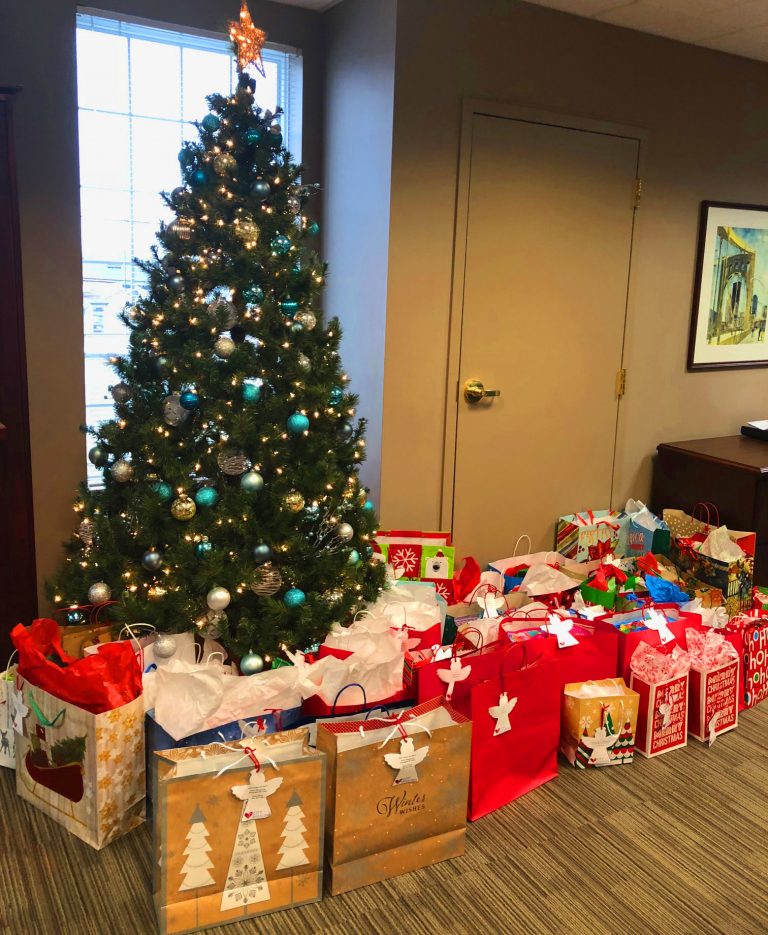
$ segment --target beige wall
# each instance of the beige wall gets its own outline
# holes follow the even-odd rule
[[[768,65],[572,17],[512,0],[473,0],[471,7],[462,0],[409,0],[398,7],[382,467],[382,518],[384,525],[434,528],[440,521],[445,388],[458,151],[463,95],[647,128],[648,139],[634,272],[635,298],[627,340],[628,389],[622,409],[616,498],[648,494],[652,453],[658,442],[735,433],[744,420],[763,416],[768,387],[768,370],[686,374],[686,356],[699,208],[701,199],[768,203]],[[560,465],[542,465],[556,483],[568,483]],[[509,366],[524,349],[509,348]],[[491,523],[493,498],[502,491],[487,491]]]
[[[0,5],[0,83],[23,87],[15,108],[29,393],[31,445],[38,575],[40,581],[54,570],[61,557],[60,542],[72,533],[74,516],[70,507],[86,469],[84,440],[77,427],[84,422],[82,292],[81,288],[75,51],[75,0],[8,0]],[[322,154],[322,20],[319,14],[295,7],[251,0],[252,17],[267,30],[272,41],[301,48],[304,53],[304,152],[308,181],[320,178]],[[106,0],[92,4],[99,8],[189,27],[226,32],[226,21],[237,14],[238,4],[233,0]]]
[[[324,182],[325,258],[330,265],[324,304],[329,315],[339,315],[344,331],[341,354],[353,390],[360,395],[358,414],[368,419],[366,461],[360,473],[376,505],[379,501],[386,299],[394,77],[396,0],[356,0],[335,5],[326,15],[327,43]]]

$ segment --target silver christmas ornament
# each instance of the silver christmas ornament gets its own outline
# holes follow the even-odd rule
[[[298,215],[301,209],[301,202],[299,197],[294,195],[290,195],[286,200],[286,205],[290,213],[294,215]]]
[[[214,344],[213,349],[216,355],[224,359],[230,357],[236,348],[236,343],[228,336],[222,335],[217,338]]]
[[[296,314],[294,321],[301,324],[306,330],[312,330],[315,328],[317,321],[316,315],[310,310],[305,310]]]
[[[264,660],[258,653],[250,652],[244,655],[241,659],[239,668],[243,676],[247,676],[256,674],[262,671],[264,667]]]
[[[249,462],[244,453],[233,449],[225,449],[217,455],[217,463],[221,471],[228,476],[237,476],[245,473],[249,466]]]
[[[123,404],[132,398],[132,390],[130,386],[123,382],[121,382],[111,387],[111,393],[114,401],[119,404]]]
[[[339,538],[345,541],[350,540],[354,534],[354,528],[348,523],[345,522],[338,525],[336,532]]]
[[[311,362],[309,357],[303,353],[299,353],[297,357],[297,367],[304,372],[309,372],[311,369]]]
[[[282,586],[283,582],[280,571],[270,563],[266,562],[254,571],[250,585],[251,590],[259,596],[270,597],[277,593]]]
[[[155,549],[146,550],[142,557],[142,565],[146,570],[153,571],[159,570],[162,564],[162,556],[161,552]]]
[[[159,634],[151,645],[153,650],[154,656],[158,658],[165,659],[172,657],[175,653],[177,648],[177,642],[175,637],[169,634]]]
[[[186,241],[190,240],[192,236],[192,225],[188,220],[180,218],[170,223],[168,227],[169,232],[176,236],[180,239]]]
[[[177,427],[183,424],[189,418],[190,414],[188,410],[181,406],[179,393],[173,393],[163,401],[163,418],[166,424],[172,427]]]
[[[133,466],[126,460],[122,458],[114,462],[110,469],[111,476],[117,483],[126,483],[132,479],[134,471]]]
[[[227,330],[233,327],[236,323],[238,319],[238,315],[236,307],[228,300],[218,295],[208,306],[208,311],[210,315],[218,319],[223,312],[224,318],[222,327]]]
[[[111,589],[107,583],[103,582],[96,582],[88,589],[88,599],[90,603],[95,605],[105,603],[111,599]]]
[[[206,601],[210,609],[216,611],[223,611],[230,604],[231,598],[230,592],[225,587],[217,586],[210,590],[206,597]]]
[[[95,523],[89,518],[84,518],[78,527],[78,533],[81,539],[86,546],[91,546],[94,540],[95,534]]]
[[[213,163],[214,170],[217,174],[222,176],[234,170],[237,165],[236,159],[230,154],[225,152],[219,154],[214,158]]]

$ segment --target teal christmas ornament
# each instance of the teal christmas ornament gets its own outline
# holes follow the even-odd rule
[[[218,491],[213,487],[201,487],[195,494],[194,499],[196,504],[200,507],[214,507],[218,501],[219,497]]]
[[[298,333],[304,330],[304,327],[301,322],[293,321],[291,324],[291,332]]]
[[[252,191],[255,196],[262,201],[268,198],[271,192],[271,186],[266,180],[259,178],[254,181],[252,187]]]
[[[253,555],[255,562],[262,563],[269,561],[272,557],[273,553],[271,548],[265,543],[260,543],[253,548]]]
[[[271,247],[273,252],[278,255],[285,255],[291,250],[291,241],[285,234],[278,234],[271,240]]]
[[[282,313],[287,317],[291,317],[298,311],[300,304],[298,300],[292,299],[285,299],[279,302]]]
[[[173,489],[168,483],[161,481],[155,483],[152,488],[155,493],[161,502],[167,502],[171,500],[173,496]]]
[[[88,451],[88,457],[92,464],[97,467],[105,467],[109,462],[109,454],[106,449],[99,445],[95,445]]]
[[[264,660],[258,653],[249,652],[242,657],[240,663],[240,670],[242,674],[246,676],[256,674],[262,671],[264,667]]]
[[[348,564],[353,565],[353,566],[359,564],[360,560],[360,555],[357,550],[353,549],[350,553],[348,559]]]
[[[263,489],[264,485],[264,481],[262,475],[256,471],[251,470],[242,475],[240,482],[241,489],[247,493],[257,493]]]
[[[335,385],[331,390],[329,396],[329,405],[334,406],[338,406],[342,402],[343,398],[343,389]]]
[[[201,124],[204,129],[210,132],[213,132],[220,128],[220,120],[216,115],[209,113],[203,117]]]
[[[195,161],[195,156],[190,150],[185,147],[180,150],[178,155],[178,159],[181,165],[187,167],[191,166]]]
[[[67,625],[76,625],[84,623],[84,615],[80,612],[75,610],[71,610],[66,613],[65,617],[65,621]]]
[[[363,509],[368,512],[372,512],[374,509],[374,505],[372,501],[367,499],[363,505]]]
[[[191,176],[191,180],[194,185],[202,186],[206,184],[208,180],[208,174],[204,169],[200,168],[194,171]]]
[[[212,552],[213,546],[211,542],[206,539],[204,539],[195,544],[194,550],[196,557],[202,559]]]
[[[258,304],[262,302],[264,298],[264,293],[261,287],[257,285],[252,286],[243,290],[243,297],[247,303]]]
[[[349,422],[344,422],[341,427],[341,433],[343,441],[349,441],[352,439],[354,432],[354,426]]]
[[[194,410],[200,405],[200,398],[196,390],[192,389],[186,389],[180,395],[179,402],[182,407],[187,410]]]
[[[307,416],[300,412],[295,412],[287,419],[287,428],[290,433],[296,435],[303,433],[309,429],[309,420]]]
[[[246,131],[244,136],[247,143],[252,144],[258,143],[262,137],[262,132],[257,128],[251,128]]]
[[[243,384],[241,392],[243,401],[246,403],[253,403],[257,402],[260,396],[261,390],[260,386],[258,384],[251,382],[247,382]]]
[[[319,232],[319,224],[315,221],[310,221],[306,227],[306,231],[309,236],[316,236]]]
[[[306,599],[305,593],[300,589],[295,587],[288,590],[284,596],[283,600],[286,606],[290,608],[296,608],[304,604]]]

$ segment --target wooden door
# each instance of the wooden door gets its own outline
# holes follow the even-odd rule
[[[35,561],[26,372],[26,358],[22,296],[20,246],[11,111],[14,90],[0,87],[0,671],[4,670],[11,648],[8,633],[17,622],[30,623],[37,611]]]
[[[640,149],[640,138],[532,119],[519,119],[476,113],[471,117],[471,138],[465,148],[466,236],[461,276],[461,303],[453,496],[453,533],[461,554],[474,554],[482,561],[506,557],[519,534],[529,533],[535,548],[552,548],[555,520],[560,514],[610,505],[619,399],[617,377],[622,361]],[[501,394],[472,404],[464,399],[464,383],[473,378]]]

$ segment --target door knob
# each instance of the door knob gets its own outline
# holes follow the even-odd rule
[[[482,382],[475,379],[468,379],[464,385],[464,397],[467,403],[476,404],[480,402],[483,398],[496,397],[501,395],[501,390],[486,390]]]

